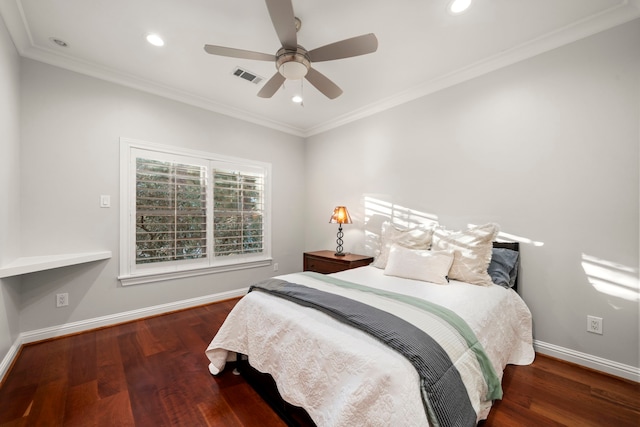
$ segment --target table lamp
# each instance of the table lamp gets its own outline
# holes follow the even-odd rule
[[[329,222],[332,223],[338,223],[339,225],[336,242],[337,246],[335,256],[343,256],[347,255],[343,252],[343,242],[342,238],[344,235],[342,229],[342,224],[351,224],[352,222],[346,206],[337,206],[334,210]]]

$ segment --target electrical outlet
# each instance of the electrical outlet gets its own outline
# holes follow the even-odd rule
[[[60,308],[58,307],[68,306],[69,302],[69,300],[68,293],[59,293],[61,294],[56,294],[56,307]]]
[[[278,263],[274,263],[273,266],[273,271],[276,272],[278,271],[279,267]]]
[[[587,316],[587,331],[593,333],[602,335],[603,333],[603,319],[599,317],[591,316]]]

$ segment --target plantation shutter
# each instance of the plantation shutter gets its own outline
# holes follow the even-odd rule
[[[179,162],[149,159],[137,157],[136,162],[136,195],[135,199],[136,233],[135,239],[136,247],[135,264],[141,264],[207,258],[207,169],[201,165],[192,165]]]
[[[271,164],[181,148],[174,148],[121,137],[120,273],[118,277],[123,286],[243,269],[268,266],[272,263],[270,219]]]
[[[214,253],[216,257],[264,253],[265,248],[265,232],[264,228],[265,216],[265,177],[263,171],[243,171],[219,168],[213,170],[214,219],[213,223],[214,245]]]

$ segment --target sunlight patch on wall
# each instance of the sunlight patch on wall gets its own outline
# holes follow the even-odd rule
[[[364,244],[366,253],[377,256],[380,244],[380,235],[382,224],[387,221],[401,228],[411,228],[420,225],[439,225],[439,215],[410,208],[385,200],[387,196],[382,194],[380,195],[366,194],[363,196],[365,232],[365,240]],[[536,247],[544,246],[544,242],[538,241],[525,237],[500,231],[496,240],[499,241],[518,242]],[[478,224],[468,224],[468,227],[476,227]]]
[[[582,266],[589,282],[598,292],[631,301],[640,301],[640,282],[638,278],[638,270],[633,268],[582,253]]]
[[[386,220],[401,227],[408,228],[421,224],[425,224],[438,223],[438,219],[437,215],[419,211],[389,202],[367,196],[364,197],[365,206],[365,221],[369,221],[372,217],[379,216],[386,217]]]
[[[544,242],[537,241],[524,237],[513,234],[500,231],[497,236],[496,241],[505,242],[519,242],[523,244],[528,244],[536,247],[540,247],[544,245]],[[476,227],[476,224],[467,224],[468,227]]]
[[[363,202],[364,206],[365,238],[365,249],[368,254],[373,254],[377,256],[380,243],[380,233],[383,222],[390,222],[400,228],[411,228],[423,224],[438,224],[438,219],[437,215],[405,207],[379,198],[381,196],[364,195]]]
[[[519,242],[524,244],[528,244],[536,247],[540,247],[544,245],[544,242],[537,241],[524,237],[504,232],[500,231],[498,235],[496,241],[514,241]]]

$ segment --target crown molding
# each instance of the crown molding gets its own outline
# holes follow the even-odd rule
[[[305,130],[227,105],[223,104],[199,95],[184,91],[143,78],[90,62],[78,59],[47,47],[37,46],[34,42],[29,30],[20,0],[2,0],[0,4],[0,14],[4,21],[20,56],[26,58],[93,77],[152,94],[252,123],[301,137],[305,137]]]
[[[368,105],[364,107],[316,126],[305,130],[305,137],[316,135],[423,97],[441,90],[533,57],[636,19],[640,17],[640,0],[627,0],[619,5],[569,25],[507,50],[444,75],[395,95]]]
[[[236,108],[196,94],[180,90],[146,79],[65,55],[51,49],[36,46],[30,34],[21,4],[21,0],[8,0],[0,2],[0,14],[3,18],[18,52],[23,57],[149,93],[269,128],[304,138],[319,134],[412,101],[430,94],[532,57],[633,20],[640,17],[640,0],[624,0],[618,5],[546,34],[498,54],[371,104],[308,128],[299,128]]]
[[[234,118],[301,137],[305,136],[304,130],[251,113],[247,111],[217,102],[211,99],[130,74],[64,55],[47,48],[30,46],[26,49],[19,50],[19,54],[23,57],[37,61],[127,87],[197,107]]]

